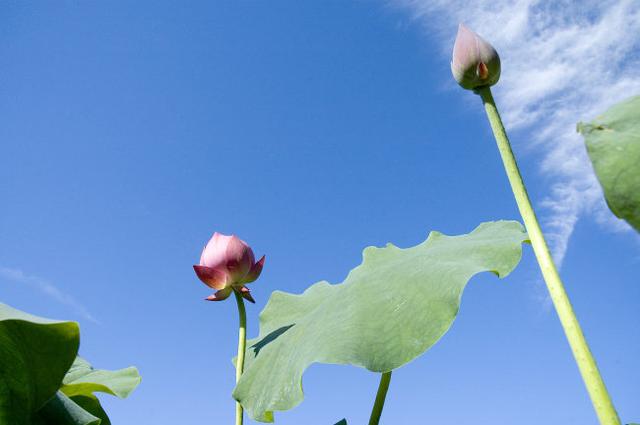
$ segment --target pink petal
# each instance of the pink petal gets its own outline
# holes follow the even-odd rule
[[[233,282],[238,282],[242,281],[249,271],[254,263],[255,259],[254,255],[250,247],[243,241],[234,235],[228,240],[225,253],[225,265]]]
[[[201,256],[200,265],[210,267],[217,268],[224,265],[226,256],[226,248],[232,236],[228,236],[215,232],[203,250]]]
[[[208,286],[214,289],[219,290],[223,289],[226,285],[227,281],[227,274],[211,267],[209,267],[198,265],[194,265],[193,267],[199,279]]]
[[[263,255],[261,259],[253,265],[247,275],[245,276],[244,283],[249,283],[255,281],[260,275],[262,271],[265,261],[265,256]]]
[[[454,45],[452,62],[456,67],[467,68],[472,64],[471,66],[475,66],[480,59],[478,44],[478,36],[472,31],[468,29],[462,22],[459,26]]]
[[[209,296],[205,298],[205,300],[212,301],[220,301],[224,300],[229,297],[232,291],[232,287],[228,287],[218,291],[212,295]]]

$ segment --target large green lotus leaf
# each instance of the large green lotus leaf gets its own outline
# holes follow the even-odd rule
[[[99,417],[95,416],[73,400],[60,391],[58,391],[53,398],[46,403],[38,413],[38,417],[36,421],[36,425],[107,425]]]
[[[61,384],[64,376],[75,358],[79,344],[79,328],[77,323],[50,320],[31,315],[0,303],[0,424],[23,425],[31,425],[36,411],[49,399],[54,396]]]
[[[603,188],[606,200],[612,212],[618,217],[624,219],[640,233],[640,96],[636,96],[614,106],[590,123],[578,123],[578,130],[585,138],[588,153],[600,182]]]
[[[121,398],[125,398],[137,387],[141,380],[138,370],[134,367],[130,367],[114,371],[102,370],[95,369],[85,360],[78,356],[64,378],[61,389],[67,396],[71,397],[79,395],[90,396],[96,391],[110,394]]]
[[[342,284],[316,283],[299,296],[275,291],[260,316],[260,332],[258,338],[248,341],[245,370],[233,394],[253,418],[265,422],[273,421],[272,411],[291,409],[303,400],[302,374],[313,362],[362,366],[374,372],[386,372],[399,367],[425,352],[447,332],[457,314],[463,289],[472,275],[489,270],[502,277],[513,271],[521,257],[521,244],[528,238],[521,224],[513,221],[483,223],[468,235],[448,236],[433,231],[426,241],[414,247],[402,249],[390,244],[383,248],[368,247],[364,251],[362,264],[351,271]]]

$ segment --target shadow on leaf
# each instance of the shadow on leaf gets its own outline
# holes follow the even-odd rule
[[[255,357],[257,357],[261,349],[268,344],[272,342],[296,324],[294,324],[283,326],[273,331],[267,335],[261,340],[255,344],[250,347],[254,350]]]

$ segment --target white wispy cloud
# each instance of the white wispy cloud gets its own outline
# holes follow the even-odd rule
[[[569,239],[579,218],[586,215],[615,231],[629,229],[628,225],[611,214],[606,206],[600,188],[587,157],[581,136],[576,133],[576,122],[590,120],[613,104],[640,92],[640,0],[606,1],[508,0],[390,0],[392,4],[409,10],[413,18],[421,23],[430,36],[436,36],[442,43],[442,54],[449,57],[459,22],[463,22],[493,44],[501,56],[503,72],[500,83],[493,89],[508,130],[513,130],[513,140],[520,150],[525,147],[534,155],[541,155],[540,172],[551,184],[549,195],[539,203],[544,227],[556,259],[560,265],[566,253]],[[452,80],[447,74],[442,81]]]
[[[27,285],[46,295],[48,298],[65,305],[73,309],[75,313],[92,322],[98,323],[96,319],[91,315],[87,309],[70,295],[65,293],[53,284],[45,279],[37,276],[26,274],[22,270],[0,266],[0,278],[16,283]]]

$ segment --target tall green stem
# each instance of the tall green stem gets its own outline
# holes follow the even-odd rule
[[[243,372],[246,343],[246,313],[243,299],[240,292],[233,290],[237,302],[239,317],[239,324],[238,347],[236,365],[236,384],[239,380]],[[236,401],[236,418],[235,425],[243,425],[243,408],[241,404]]]
[[[378,425],[381,416],[385,401],[387,392],[390,384],[391,376],[391,371],[382,374],[376,396],[374,404],[369,421],[369,425]]]
[[[475,91],[481,97],[498,146],[499,151],[521,215],[524,221],[531,243],[542,273],[561,323],[595,410],[602,425],[620,425],[620,421],[596,364],[593,356],[589,348],[550,253],[526,190],[506,133],[489,87],[483,87]]]

